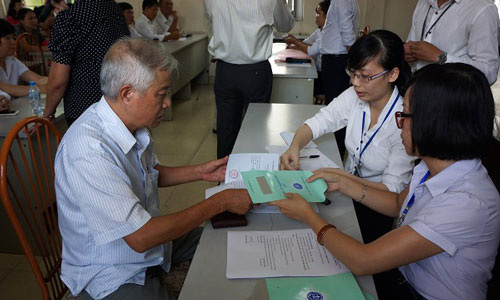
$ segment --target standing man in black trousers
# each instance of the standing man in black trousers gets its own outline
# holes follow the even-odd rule
[[[349,77],[346,73],[347,61],[347,53],[351,46],[356,40],[357,35],[359,31],[359,8],[357,0],[337,0],[331,2],[326,17],[326,21],[323,30],[323,34],[319,44],[320,50],[322,57],[322,82],[324,89],[327,105],[350,86]],[[345,128],[335,132],[337,142],[341,157],[342,159],[345,151],[344,139],[345,141]]]
[[[232,150],[241,125],[243,114],[250,103],[269,103],[271,95],[273,78],[270,64],[268,60],[272,53],[273,34],[273,26],[280,32],[288,32],[294,27],[294,20],[283,0],[261,0],[257,1],[239,0],[205,0],[206,11],[212,26],[212,36],[208,48],[211,55],[217,60],[214,90],[216,99],[217,115],[217,157],[221,158],[230,154]]]

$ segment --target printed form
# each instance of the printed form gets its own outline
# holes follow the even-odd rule
[[[259,153],[243,153],[241,154],[232,154],[229,156],[229,160],[227,164],[225,178],[225,184],[229,184],[231,183],[234,188],[241,188],[246,189],[245,185],[240,173],[241,171],[262,170],[268,171],[279,170],[279,154]]]
[[[326,276],[349,272],[348,268],[338,260],[325,248],[317,243],[315,233],[310,229],[301,229],[297,230],[267,231],[228,231],[226,277],[230,279],[241,278],[254,278],[300,276]]]

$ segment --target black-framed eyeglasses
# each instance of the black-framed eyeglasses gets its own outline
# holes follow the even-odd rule
[[[413,117],[413,114],[409,114],[401,112],[402,111],[399,111],[395,112],[395,120],[398,128],[401,129],[402,129],[404,121],[405,118],[409,118]]]
[[[365,83],[367,83],[375,79],[380,77],[385,74],[389,72],[389,70],[385,70],[381,72],[370,76],[368,75],[357,74],[355,71],[348,68],[345,70],[347,74],[351,79],[356,78],[361,81]]]

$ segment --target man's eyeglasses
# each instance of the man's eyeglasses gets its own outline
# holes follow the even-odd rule
[[[409,118],[413,117],[413,114],[409,114],[399,111],[395,113],[395,120],[398,128],[401,129],[402,129],[405,118]]]
[[[348,69],[346,69],[346,71],[347,75],[351,78],[351,82],[354,77],[361,81],[365,83],[367,83],[389,72],[389,70],[385,70],[381,72],[370,76],[368,75],[364,75],[357,73],[352,70]]]

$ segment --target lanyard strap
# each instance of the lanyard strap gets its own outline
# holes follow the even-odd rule
[[[359,164],[361,160],[361,158],[363,154],[371,142],[383,125],[391,113],[400,96],[399,92],[396,98],[392,104],[389,110],[384,118],[382,123],[368,141],[365,145],[364,147],[361,147],[363,142],[362,139],[363,139],[365,123],[365,118],[366,112],[363,112],[362,125],[361,132],[360,149],[360,153],[358,163]]]
[[[409,201],[406,207],[403,211],[401,215],[398,219],[397,223],[397,227],[399,227],[401,225],[405,218],[409,210],[413,205],[415,201],[415,192],[414,192]],[[426,171],[428,172],[424,175],[415,189],[423,183],[427,179],[430,174],[430,171]]]
[[[455,2],[452,0],[453,1],[443,12],[438,18],[430,27],[427,31],[426,34],[425,31],[425,29],[427,21],[428,15],[432,7],[430,4],[428,10],[422,27],[421,36],[420,40],[423,41],[424,39],[424,33],[425,33],[425,38],[431,33],[431,31],[435,26],[441,18]]]

